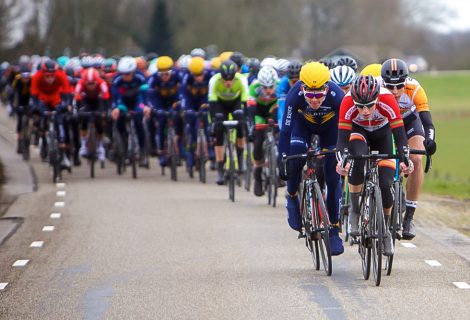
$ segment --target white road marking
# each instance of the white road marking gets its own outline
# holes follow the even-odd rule
[[[435,267],[439,266],[443,266],[436,260],[425,260],[425,264],[426,263],[431,266]]]
[[[66,195],[66,191],[57,191],[56,194],[57,197],[65,197]]]
[[[57,219],[61,218],[61,213],[51,213],[50,216],[51,219]]]
[[[457,288],[462,289],[470,289],[470,285],[468,283],[464,282],[453,282],[453,283]]]
[[[44,232],[49,232],[54,231],[55,227],[53,226],[44,226],[42,230]]]
[[[417,248],[415,247],[417,246],[412,243],[405,242],[400,244],[402,245],[402,246],[406,248]]]
[[[64,183],[56,183],[56,187],[59,188],[65,188],[66,184]]]
[[[31,243],[30,247],[35,248],[42,248],[44,243],[44,241],[35,241]]]
[[[0,290],[3,290],[7,287],[8,283],[0,283]]]
[[[18,260],[11,266],[16,267],[25,267],[29,262],[29,260]]]
[[[61,208],[65,207],[65,202],[55,202],[54,206],[57,208]]]

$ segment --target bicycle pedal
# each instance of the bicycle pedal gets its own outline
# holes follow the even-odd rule
[[[300,231],[298,235],[298,239],[305,238],[306,238],[306,236],[304,232],[302,231]]]

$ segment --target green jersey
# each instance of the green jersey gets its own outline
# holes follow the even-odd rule
[[[248,89],[246,77],[238,73],[236,73],[230,88],[225,87],[224,82],[219,72],[210,79],[209,84],[209,89],[208,102],[215,102],[220,100],[225,101],[233,101],[239,98],[242,102],[246,102],[248,99]]]

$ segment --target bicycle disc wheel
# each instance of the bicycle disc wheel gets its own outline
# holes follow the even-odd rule
[[[314,186],[315,194],[314,209],[313,211],[315,215],[313,220],[316,225],[317,226],[313,225],[320,230],[321,238],[317,240],[320,244],[318,245],[324,269],[327,276],[331,276],[332,272],[332,262],[330,245],[329,232],[330,227],[329,222],[328,214],[319,185],[315,183]]]
[[[383,244],[383,238],[384,234],[383,225],[383,212],[380,189],[376,186],[374,189],[374,193],[371,199],[371,211],[370,222],[372,238],[372,262],[374,278],[376,286],[379,286],[381,281],[382,264]]]

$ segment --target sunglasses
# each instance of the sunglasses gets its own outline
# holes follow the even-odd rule
[[[133,73],[131,72],[127,72],[129,73],[121,73],[122,76],[129,76]]]
[[[158,75],[161,76],[167,76],[171,74],[171,71],[164,71],[162,72],[158,72]]]
[[[55,76],[55,74],[53,73],[44,73],[44,77],[47,78],[54,78]]]
[[[404,89],[405,83],[403,82],[394,84],[390,83],[384,83],[385,87],[386,88],[390,90],[394,90],[396,88],[398,90],[402,89],[403,87]]]
[[[376,104],[377,103],[377,99],[374,100],[374,101],[364,104],[359,103],[355,103],[353,104],[357,107],[355,108],[361,109],[365,108],[369,109],[373,108]]]
[[[24,78],[28,78],[32,75],[28,72],[23,72],[22,74],[21,72],[21,77]]]
[[[304,89],[303,93],[305,98],[310,99],[314,99],[312,98],[319,99],[320,99],[326,96],[327,92],[326,90],[322,91],[307,91]]]
[[[261,86],[263,90],[270,90],[274,88],[274,85],[270,86]]]

